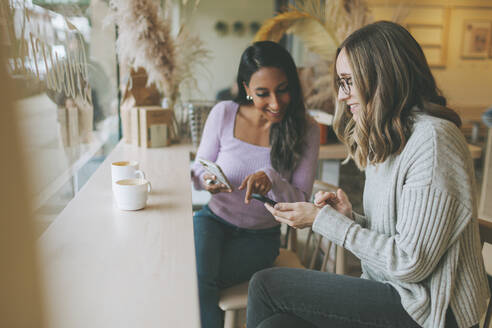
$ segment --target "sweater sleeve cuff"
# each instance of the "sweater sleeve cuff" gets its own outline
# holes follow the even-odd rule
[[[301,189],[299,189],[284,178],[274,169],[270,167],[259,169],[257,172],[262,171],[265,173],[270,180],[272,184],[271,190],[267,193],[267,197],[268,197],[278,202],[290,202],[305,201],[309,198],[306,193],[306,192]]]
[[[355,223],[345,216],[334,210],[331,206],[327,205],[319,212],[315,219],[313,226],[313,230],[318,233],[322,235],[335,243],[343,247],[349,228]]]
[[[256,171],[258,172],[263,171],[267,176],[272,184],[273,185],[275,185],[275,181],[279,178],[278,175],[278,174],[273,168],[267,167],[265,168],[263,168]]]
[[[268,167],[260,169],[256,172],[262,171],[266,174],[272,184],[272,189],[267,193],[267,197],[268,197],[274,200],[278,200],[275,197],[276,192],[275,187],[277,184],[276,182],[280,177],[276,171],[272,168]]]
[[[367,225],[367,219],[362,215],[358,213],[353,211],[352,214],[355,222],[365,228]]]

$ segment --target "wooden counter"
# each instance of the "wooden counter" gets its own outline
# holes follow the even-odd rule
[[[120,143],[86,184],[41,237],[39,241],[41,272],[44,277],[44,301],[47,317],[48,327],[52,328],[169,327],[200,327],[194,250],[189,163],[189,146],[177,146],[155,149],[144,149]],[[149,197],[146,208],[139,211],[122,211],[117,209],[112,197],[110,163],[123,160],[137,160],[151,182],[153,190]]]

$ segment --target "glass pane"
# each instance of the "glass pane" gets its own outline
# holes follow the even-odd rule
[[[116,60],[114,45],[115,26],[103,26],[103,19],[109,10],[107,4],[101,0],[30,1],[26,0],[9,1],[1,4],[0,28],[9,54],[9,71],[23,93],[17,101],[18,120],[23,138],[23,148],[28,159],[30,173],[29,177],[38,225],[38,234],[48,226],[80,189],[118,141],[118,126]]]

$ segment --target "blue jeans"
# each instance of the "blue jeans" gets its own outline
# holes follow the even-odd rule
[[[205,207],[194,215],[194,233],[201,319],[203,328],[216,328],[223,327],[223,313],[218,306],[219,290],[249,280],[255,272],[270,267],[278,255],[280,242],[280,227],[257,230],[239,228],[225,221],[213,213],[206,205]]]
[[[416,328],[420,327],[407,313],[402,306],[399,294],[391,285],[370,280],[316,271],[285,268],[273,268],[258,272],[251,279],[248,292],[247,323],[247,328],[314,328],[318,327],[329,328],[333,327],[340,328],[383,328]],[[458,328],[452,312],[449,308],[446,315],[446,327]]]

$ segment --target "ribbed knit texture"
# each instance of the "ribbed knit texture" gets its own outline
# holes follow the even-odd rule
[[[252,199],[248,205],[244,203],[245,194],[246,190],[237,190],[243,180],[249,175],[258,171],[264,171],[272,182],[272,190],[266,195],[271,199],[281,202],[287,202],[306,201],[310,196],[316,171],[319,148],[319,127],[314,123],[310,123],[305,140],[304,152],[300,161],[289,177],[283,177],[271,166],[270,157],[270,148],[250,144],[234,137],[234,127],[239,105],[231,101],[224,101],[217,104],[212,110],[207,119],[199,148],[196,157],[216,162],[221,168],[234,188],[233,193],[220,193],[213,195],[208,205],[213,212],[223,219],[241,228],[254,229],[260,229],[272,227],[279,224],[259,201]],[[203,175],[205,171],[199,163],[195,162],[192,168],[194,175],[194,185],[196,189],[203,189]]]
[[[465,140],[458,128],[451,122],[422,114],[417,114],[412,134],[401,154],[390,158],[383,163],[367,168],[364,195],[364,205],[365,217],[356,214],[355,223],[326,205],[316,218],[313,229],[352,252],[361,259],[363,272],[362,277],[391,284],[399,293],[403,307],[418,324],[427,328],[443,328],[445,324],[445,313],[450,304],[460,328],[470,327],[478,323],[486,308],[487,300],[490,296],[482,257],[479,237],[473,163]]]

